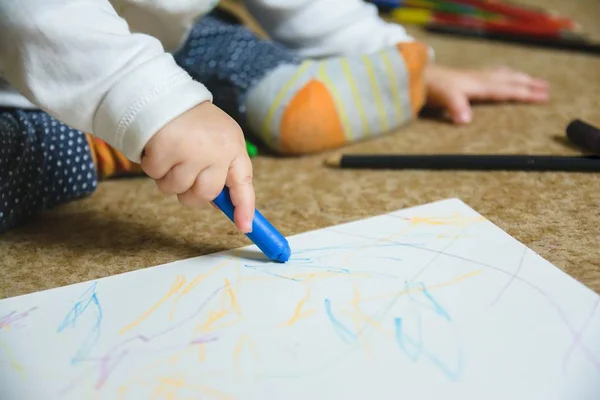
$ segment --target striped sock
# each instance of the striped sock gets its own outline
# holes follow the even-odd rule
[[[120,152],[102,140],[90,134],[85,134],[91,153],[92,158],[97,171],[98,180],[104,180],[117,177],[134,176],[143,176],[144,174],[139,164],[134,163],[129,160]]]
[[[401,43],[401,44],[373,54],[354,57],[331,58],[319,61],[307,60],[299,65],[284,65],[275,69],[250,90],[246,99],[247,119],[250,128],[273,150],[283,154],[295,155],[319,152],[337,148],[349,143],[380,135],[396,128],[415,117],[425,102],[424,72],[428,59],[428,48],[419,42]]]

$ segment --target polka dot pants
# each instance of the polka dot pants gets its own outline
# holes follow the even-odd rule
[[[195,79],[201,82],[213,93],[214,103],[234,118],[243,126],[245,117],[245,108],[244,104],[246,93],[267,74],[281,64],[298,64],[303,60],[290,50],[275,42],[260,39],[245,27],[233,21],[230,21],[218,10],[207,16],[201,18],[191,31],[189,36],[183,47],[174,55],[176,62]]]
[[[44,112],[38,111],[7,109],[0,109],[0,233],[16,226],[38,212],[93,193],[97,185],[97,177],[90,150],[84,134],[61,123]]]

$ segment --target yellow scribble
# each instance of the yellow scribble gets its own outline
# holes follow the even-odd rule
[[[228,314],[228,312],[225,308],[221,310],[215,311],[211,311],[209,314],[208,319],[203,326],[202,330],[205,331],[210,331],[212,327],[213,324],[223,317]]]
[[[131,323],[120,330],[119,333],[123,334],[132,329],[138,325],[147,318],[154,312],[172,296],[178,292],[185,284],[185,277],[178,275],[175,280],[171,287],[165,296],[164,295],[159,301],[143,314]]]
[[[174,315],[177,306],[182,297],[190,293],[198,284],[211,276],[231,262],[231,260],[225,260],[207,272],[199,275],[193,278],[190,282],[182,291],[178,293],[177,297],[175,298],[171,307],[170,316],[171,321],[174,317]]]
[[[345,273],[337,273],[325,271],[326,272],[317,272],[313,273],[297,274],[290,277],[292,278],[300,280],[305,284],[313,280],[318,279],[325,278],[323,279],[332,278],[348,278],[349,276],[354,277],[372,277],[372,275],[367,273],[363,274],[359,273],[353,273],[349,274]]]
[[[203,363],[206,359],[206,347],[204,343],[199,343],[198,346],[198,358],[201,363]]]
[[[119,397],[119,399],[125,399],[126,394],[127,396],[128,389],[127,385],[121,385],[117,390],[117,394]]]
[[[311,289],[307,288],[305,297],[299,301],[293,314],[291,318],[286,322],[281,325],[284,326],[291,326],[297,322],[298,320],[306,318],[311,315],[316,311],[312,310],[308,310],[303,312],[302,309],[305,304],[310,298],[310,290]]]
[[[0,342],[0,347],[6,354],[11,365],[13,369],[19,373],[22,377],[25,377],[24,369],[23,369],[22,365],[17,362],[12,352],[9,347],[4,344],[4,343]]]
[[[359,303],[360,305],[360,300],[361,296],[357,286],[355,283],[354,288],[352,304],[353,307],[355,312],[358,313],[360,310]],[[356,333],[359,330],[360,326],[360,322],[357,315],[355,315],[355,322],[354,320],[355,325],[355,329]]]
[[[424,217],[418,216],[407,218],[402,218],[406,221],[410,222],[411,225],[419,225],[442,226],[466,226],[473,223],[485,221],[485,218],[478,216],[470,217],[472,216],[463,216],[457,213],[452,215],[448,217]]]
[[[367,314],[361,310],[352,313],[354,317],[360,319],[366,324],[376,329],[382,333],[388,336],[393,337],[394,333],[386,329],[377,321]],[[344,311],[343,310],[342,314],[349,314],[352,312]]]
[[[242,335],[239,340],[234,352],[235,365],[239,375],[241,375],[241,371],[240,360],[242,354],[242,350],[249,347],[253,355],[256,356],[256,349],[254,344],[250,337],[246,335]]]
[[[206,322],[197,326],[194,333],[207,332],[212,330],[221,329],[237,324],[242,320],[242,314],[241,309],[237,300],[237,296],[231,284],[228,279],[225,279],[225,290],[223,293],[221,300],[221,308],[209,312]],[[236,319],[227,323],[223,323],[217,326],[212,326],[217,322],[232,313],[232,312],[236,314]]]
[[[445,282],[433,285],[429,285],[425,288],[415,287],[396,292],[373,296],[363,299],[363,301],[377,300],[382,299],[388,298],[392,298],[423,291],[424,290],[428,290],[437,289],[450,286],[469,278],[476,276],[484,272],[484,269],[479,269]]]
[[[237,314],[241,316],[241,310],[239,305],[237,301],[236,295],[232,288],[230,283],[228,279],[225,279],[226,287],[226,292],[224,292],[228,295],[231,306],[235,311]]]

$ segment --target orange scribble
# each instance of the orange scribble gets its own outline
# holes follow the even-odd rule
[[[314,314],[315,310],[308,310],[303,312],[302,309],[305,304],[310,298],[310,291],[307,287],[305,297],[299,301],[293,314],[291,318],[286,322],[281,325],[284,326],[291,326],[297,322],[298,320],[306,318],[311,315]]]
[[[172,296],[178,292],[185,284],[185,277],[178,275],[166,295],[162,297],[159,301],[143,314],[131,323],[120,330],[118,334],[123,334],[132,329],[138,325],[147,318],[154,312]]]

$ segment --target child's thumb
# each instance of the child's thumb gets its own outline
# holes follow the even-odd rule
[[[466,124],[471,122],[472,118],[472,111],[468,96],[465,94],[460,92],[456,92],[447,96],[445,100],[445,107],[450,115],[453,122],[457,124]]]

